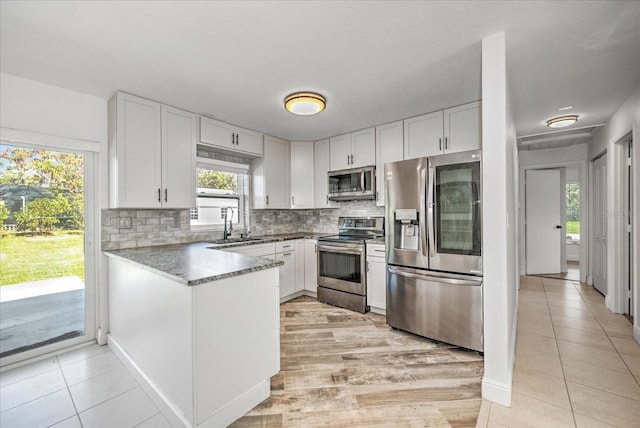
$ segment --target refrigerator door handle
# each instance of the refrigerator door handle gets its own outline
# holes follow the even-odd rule
[[[429,184],[427,205],[428,217],[428,223],[429,251],[430,257],[435,257],[435,235],[434,231],[435,227],[433,209],[434,209],[434,205],[433,201],[434,197],[433,193],[434,187],[434,168],[429,168]]]
[[[426,257],[427,255],[427,249],[426,226],[425,211],[426,205],[425,201],[426,187],[427,185],[425,168],[422,168],[420,172],[420,207],[424,207],[420,211],[420,217],[419,221],[420,227],[420,235],[422,250],[422,255]]]
[[[468,285],[477,286],[481,285],[482,280],[470,280],[451,278],[421,274],[416,273],[389,266],[388,267],[389,273],[394,274],[405,277],[427,281],[444,283],[456,285]]]

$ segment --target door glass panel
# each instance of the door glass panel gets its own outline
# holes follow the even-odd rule
[[[356,283],[361,283],[361,256],[357,254],[348,254],[323,251],[319,251],[319,275],[323,277],[336,279]]]
[[[436,212],[437,252],[442,253],[473,255],[480,255],[481,243],[479,212],[479,198],[480,172],[479,163],[464,163],[466,164],[440,166],[436,168]]]
[[[85,279],[84,226],[85,196],[84,155],[64,152],[0,145],[0,226],[2,234],[0,247],[0,358],[85,334]]]

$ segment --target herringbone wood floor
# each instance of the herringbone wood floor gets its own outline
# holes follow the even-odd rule
[[[281,305],[281,372],[272,378],[270,397],[232,425],[234,427],[315,427],[320,426],[343,427],[434,427],[438,426],[475,427],[481,402],[480,387],[483,370],[483,360],[480,354],[392,329],[385,322],[385,317],[371,313],[361,314],[327,305],[307,297],[302,297]]]

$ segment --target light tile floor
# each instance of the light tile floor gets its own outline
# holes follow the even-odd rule
[[[25,428],[48,427],[64,428],[115,427],[119,428],[134,427],[170,427],[169,423],[131,375],[107,346],[99,346],[95,344],[5,372],[0,373],[0,428]]]
[[[476,427],[578,427],[640,427],[640,347],[632,338],[632,325],[624,316],[613,314],[605,307],[603,297],[590,286],[575,281],[536,277],[523,277],[519,294],[519,314],[512,397],[512,404],[510,408],[483,400]]]

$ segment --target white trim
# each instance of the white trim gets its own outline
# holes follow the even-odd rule
[[[9,128],[0,127],[0,139],[8,141],[14,144],[31,147],[35,144],[46,148],[71,150],[76,151],[97,152],[101,151],[100,143],[93,141],[67,137],[56,136],[45,134]]]
[[[165,395],[161,391],[146,375],[126,352],[110,334],[108,334],[108,345],[112,351],[134,377],[139,384],[161,411],[163,415],[167,418],[172,426],[177,427],[183,426],[186,427],[193,427],[184,416],[178,407]]]
[[[250,164],[245,164],[233,162],[224,161],[216,159],[207,158],[201,157],[196,157],[196,166],[209,169],[213,169],[227,172],[245,174],[249,174],[250,168]]]
[[[44,346],[9,356],[0,359],[0,373],[22,366],[30,364],[39,361],[55,357],[58,355],[93,344],[95,341],[87,338],[87,334],[74,338]]]
[[[580,204],[581,228],[580,233],[581,237],[580,254],[580,280],[586,283],[591,275],[591,262],[590,255],[591,241],[584,238],[590,236],[591,225],[590,222],[591,217],[590,208],[591,203],[590,186],[591,166],[589,160],[577,160],[573,161],[568,161],[523,165],[519,165],[519,212],[520,224],[519,231],[520,237],[519,242],[520,262],[520,275],[526,275],[526,223],[524,206],[525,206],[526,191],[525,186],[525,174],[528,169],[544,169],[566,167],[573,167],[577,166],[580,172],[580,179],[578,182],[580,186]]]
[[[636,342],[640,344],[640,326],[638,325],[634,325],[633,328],[633,336]],[[635,320],[635,317],[634,318]]]
[[[256,406],[256,403],[260,403],[270,396],[270,378],[263,381],[235,399],[197,425],[197,427],[224,427],[229,425],[233,422],[238,419],[238,415],[242,415],[248,412]]]
[[[511,396],[512,392],[511,387],[511,379],[506,383],[494,381],[489,379],[483,378],[482,383],[482,398],[510,408],[511,404]]]

